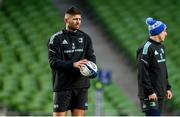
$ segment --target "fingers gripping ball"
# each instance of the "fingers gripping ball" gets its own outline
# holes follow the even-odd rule
[[[81,65],[80,71],[82,75],[87,77],[90,78],[95,78],[97,75],[98,69],[95,63],[94,63],[90,61],[88,61],[88,63],[82,66]]]

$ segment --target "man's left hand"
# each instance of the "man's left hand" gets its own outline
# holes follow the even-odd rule
[[[166,93],[167,100],[168,99],[172,99],[173,96],[171,90],[167,90]]]

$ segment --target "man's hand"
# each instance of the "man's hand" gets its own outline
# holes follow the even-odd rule
[[[157,95],[154,93],[148,96],[149,100],[156,101],[158,100]]]
[[[77,68],[81,69],[79,68],[88,62],[88,60],[86,59],[84,59],[73,63],[73,67]]]
[[[167,100],[168,99],[172,99],[173,96],[171,90],[167,90],[166,93]]]

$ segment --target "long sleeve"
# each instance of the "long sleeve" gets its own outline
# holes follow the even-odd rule
[[[50,40],[48,44],[48,55],[50,66],[51,68],[59,70],[65,70],[69,69],[73,67],[73,62],[71,61],[67,61],[63,60],[62,49],[60,43],[58,43],[58,39],[55,35],[54,39],[50,39]]]
[[[167,78],[167,90],[171,90],[171,86]]]
[[[138,77],[139,81],[138,79],[139,84],[143,90],[143,91],[146,95],[150,95],[154,93],[154,88],[153,90],[152,82],[150,78],[149,71],[150,73],[150,64],[152,63],[150,63],[153,57],[153,53],[152,55],[153,51],[148,47],[152,44],[148,42],[143,46],[145,47],[138,49],[137,54],[138,64],[137,62],[138,68]]]
[[[168,80],[168,75],[169,77],[168,73],[167,66],[166,64],[166,78],[167,82],[166,80],[167,83],[166,90],[171,90],[171,86]],[[166,58],[166,50],[163,44],[163,49],[165,53],[164,56],[165,60]]]
[[[87,37],[87,41],[86,54],[87,59],[95,63],[96,63],[96,56],[94,55],[94,51],[92,41],[90,37],[88,35]]]
[[[166,90],[171,90],[171,86],[168,80],[168,70],[166,69],[166,80],[167,80],[167,89]],[[167,67],[166,67],[167,68]]]
[[[143,84],[145,94],[150,95],[154,93],[153,87],[151,83],[151,80],[149,74],[149,60],[147,59],[149,59],[147,55],[142,55],[142,57],[140,61],[140,66],[139,71],[140,69],[139,73],[140,71],[140,76],[142,79],[142,86]]]
[[[166,71],[166,75],[167,85],[167,89],[165,90],[171,90],[171,86],[168,79],[168,71]]]

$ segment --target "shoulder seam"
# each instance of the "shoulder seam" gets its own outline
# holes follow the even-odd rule
[[[149,46],[151,45],[151,42],[147,41],[143,48],[143,55],[147,55]]]
[[[49,44],[53,44],[53,43],[55,36],[56,36],[63,33],[64,32],[60,31],[52,35],[50,39]]]

